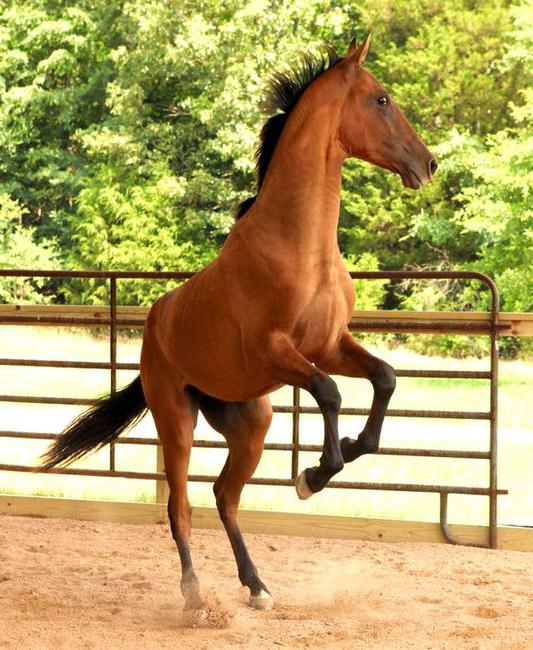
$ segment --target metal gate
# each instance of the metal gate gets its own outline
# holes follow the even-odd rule
[[[377,453],[381,455],[479,459],[489,460],[488,487],[342,481],[332,481],[327,485],[332,488],[433,493],[440,494],[440,524],[443,535],[450,543],[462,543],[450,535],[447,518],[448,494],[483,495],[489,498],[488,543],[481,546],[497,548],[497,498],[508,491],[497,489],[497,470],[498,333],[511,326],[499,324],[499,300],[497,288],[489,276],[474,272],[408,271],[380,271],[375,272],[351,272],[352,279],[371,280],[477,280],[485,284],[491,295],[491,311],[487,318],[470,320],[438,319],[406,319],[399,311],[376,319],[371,311],[363,318],[360,313],[351,320],[350,329],[356,332],[458,333],[490,336],[490,366],[488,371],[465,371],[396,369],[397,377],[480,379],[489,381],[490,407],[488,411],[457,411],[392,409],[387,412],[388,417],[410,417],[473,420],[488,420],[490,428],[489,451],[471,451],[432,449],[381,448]],[[121,309],[117,304],[117,280],[185,280],[195,274],[190,272],[145,272],[0,270],[0,277],[100,279],[109,282],[110,304],[91,309],[91,314],[81,308],[76,315],[54,315],[50,307],[32,308],[32,314],[17,306],[8,313],[0,311],[0,324],[106,327],[109,331],[109,362],[99,362],[0,358],[0,365],[57,368],[102,369],[110,371],[110,392],[117,391],[117,370],[137,370],[140,364],[117,362],[117,332],[119,328],[143,328],[146,310],[138,309],[136,314],[121,315]],[[266,443],[264,449],[291,452],[291,476],[286,478],[252,478],[250,484],[292,486],[299,471],[299,452],[321,451],[321,446],[300,443],[300,415],[305,414],[320,414],[319,408],[300,405],[300,388],[293,388],[292,406],[272,406],[275,413],[292,414],[292,440],[290,444]],[[158,445],[157,438],[125,436],[109,446],[109,469],[54,468],[48,472],[57,474],[130,478],[164,481],[164,472],[142,472],[117,470],[115,464],[115,444]],[[39,404],[88,405],[93,401],[89,399],[1,394],[0,401]],[[56,439],[56,434],[25,431],[0,431],[0,437],[42,440]],[[33,472],[39,468],[23,465],[0,464],[0,471]],[[195,440],[194,447],[225,448],[225,443],[206,440]],[[342,408],[340,414],[368,416],[369,409]],[[217,477],[205,475],[189,475],[191,481],[211,482]]]

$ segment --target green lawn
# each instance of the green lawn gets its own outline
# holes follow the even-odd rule
[[[500,523],[533,523],[533,478],[531,470],[533,447],[530,424],[530,398],[533,379],[533,362],[500,362],[499,468],[500,486],[509,490],[509,496],[500,497]],[[438,519],[438,495],[328,489],[304,502],[298,501],[293,488],[246,486],[241,507],[288,511],[398,518],[433,521]],[[488,480],[488,461],[377,456],[367,456],[346,467],[339,479],[362,481],[451,484],[485,486]],[[0,472],[0,492],[149,502],[154,496],[154,482],[139,480],[35,475]],[[389,417],[384,425],[382,446],[488,450],[489,430],[487,421],[408,419]],[[44,328],[5,327],[0,329],[0,356],[88,360],[107,360],[108,343],[85,334]],[[446,380],[401,378],[391,404],[391,408],[411,408],[487,411],[489,404],[488,380]],[[107,371],[0,367],[2,393],[91,397],[107,391],[109,379]],[[78,411],[77,407],[1,403],[3,430],[58,432]],[[398,368],[488,369],[488,360],[457,360],[422,356],[402,349],[394,350],[381,349],[375,351]],[[488,498],[452,496],[450,500],[450,521],[460,523],[486,523],[488,514]],[[0,440],[0,463],[32,464],[46,447],[46,442],[4,439]],[[117,468],[155,472],[155,448],[121,444],[117,449]],[[370,404],[371,391],[367,381],[337,378],[345,406],[366,406]],[[290,452],[266,451],[256,475],[286,478],[290,475]],[[224,461],[225,450],[194,449],[190,473],[205,474],[217,473]],[[301,439],[303,443],[320,443],[322,438],[322,422],[320,416],[302,416]],[[277,414],[267,438],[271,442],[291,442],[291,416]],[[193,505],[214,505],[210,484],[190,483],[190,497]],[[134,361],[138,359],[140,341],[120,340],[119,361]],[[362,427],[363,418],[343,416],[340,425],[341,435],[356,435]],[[104,450],[79,464],[85,467],[106,468],[108,451]],[[134,435],[155,436],[151,418],[147,417],[134,431]],[[219,439],[200,418],[196,437]],[[285,388],[272,396],[275,404],[290,403],[291,389]],[[302,468],[316,463],[316,454],[301,454],[300,463]],[[126,383],[136,373],[120,372],[119,383]],[[313,405],[312,399],[304,394],[303,403]]]

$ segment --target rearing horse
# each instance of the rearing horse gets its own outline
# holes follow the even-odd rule
[[[69,425],[47,453],[44,467],[71,461],[111,441],[150,409],[163,447],[165,468],[170,491],[168,515],[182,565],[181,587],[187,609],[202,605],[190,554],[191,511],[187,495],[188,467],[198,411],[226,438],[229,452],[222,472],[214,484],[217,506],[235,555],[240,581],[250,589],[250,604],[257,609],[272,608],[273,600],[249,555],[237,523],[237,512],[241,491],[257,467],[272,414],[268,393],[286,384],[306,389],[315,399],[323,415],[325,429],[323,451],[318,466],[304,470],[296,479],[297,496],[304,500],[325,487],[332,476],[341,471],[344,463],[377,450],[383,421],[395,384],[394,369],[359,346],[347,329],[354,305],[353,283],[343,263],[337,242],[342,164],[347,157],[357,157],[399,174],[405,186],[416,190],[429,182],[438,164],[380,83],[362,67],[369,46],[369,36],[359,47],[353,40],[344,59],[328,49],[326,61],[307,56],[291,73],[273,76],[269,103],[279,111],[263,128],[257,157],[258,195],[241,205],[240,216],[216,259],[184,284],[161,297],[150,310],[144,332],[140,376],[125,388],[99,402]],[[341,397],[330,374],[367,378],[372,383],[374,395],[368,420],[358,437],[339,440],[337,423]]]

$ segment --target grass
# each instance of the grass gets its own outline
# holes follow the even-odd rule
[[[500,366],[499,467],[500,487],[509,489],[509,496],[500,497],[500,523],[533,523],[533,480],[531,469],[533,454],[529,403],[533,378],[533,363],[524,361],[504,362]],[[438,495],[328,489],[306,502],[298,502],[293,488],[258,486],[246,486],[240,507],[246,508],[394,518],[433,521],[438,519]],[[480,460],[367,456],[346,467],[340,477],[345,480],[486,486],[488,482],[488,461]],[[34,494],[83,498],[140,501],[153,501],[155,484],[150,481],[93,477],[77,477],[0,472],[0,492],[8,494]],[[487,421],[445,420],[388,417],[385,423],[382,438],[382,446],[480,450],[488,450],[489,430]],[[0,356],[49,359],[106,360],[108,356],[108,340],[93,338],[86,333],[44,328],[3,327],[0,331]],[[0,366],[1,393],[13,394],[91,397],[108,391],[109,375],[107,371]],[[448,380],[401,378],[391,404],[392,408],[486,411],[489,406],[488,382],[484,380]],[[78,407],[1,403],[3,430],[59,432],[78,411]],[[404,350],[376,349],[377,353],[399,368],[488,369],[488,360],[458,360],[424,356]],[[451,496],[449,505],[450,521],[460,523],[486,523],[488,516],[488,499],[483,497]],[[46,442],[1,438],[0,463],[33,464],[46,447]],[[155,447],[120,445],[117,449],[117,469],[156,471]],[[337,378],[345,407],[370,405],[371,391],[367,381]],[[193,449],[191,474],[217,474],[225,459],[225,450]],[[255,475],[286,478],[290,475],[290,452],[267,451]],[[276,414],[267,438],[271,442],[291,442],[291,416]],[[301,439],[302,443],[320,443],[322,439],[321,417],[301,416]],[[210,484],[191,483],[189,490],[192,505],[214,505]],[[118,349],[120,362],[138,360],[140,340],[122,339]],[[340,434],[354,436],[362,429],[364,418],[343,416],[340,423]],[[107,468],[109,451],[105,449],[78,464],[85,467]],[[153,423],[149,415],[134,431],[135,436],[155,436]],[[220,439],[200,417],[196,438]],[[284,388],[272,396],[274,404],[290,404],[292,389]],[[317,454],[300,454],[300,468],[316,464]],[[128,382],[136,373],[119,372],[119,385]],[[303,404],[313,405],[312,398],[304,393]]]

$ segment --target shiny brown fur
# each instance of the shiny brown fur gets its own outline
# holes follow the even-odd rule
[[[345,462],[377,449],[382,422],[395,383],[392,368],[367,352],[354,340],[347,327],[354,307],[354,289],[337,244],[342,162],[352,155],[400,174],[405,185],[416,189],[429,181],[437,163],[378,81],[362,67],[368,47],[368,38],[360,47],[351,46],[346,57],[311,83],[292,110],[277,143],[257,197],[233,228],[217,258],[188,282],[163,296],[152,307],[146,324],[141,361],[142,388],[162,442],[170,492],[169,515],[182,562],[182,587],[188,608],[198,606],[201,601],[189,553],[190,509],[187,497],[188,466],[198,408],[202,410],[211,424],[227,438],[229,458],[215,486],[217,504],[236,556],[241,581],[251,589],[251,604],[259,608],[270,607],[272,602],[249,557],[237,525],[237,509],[242,488],[258,464],[272,414],[268,394],[285,383],[311,391],[324,415],[325,430],[324,449],[319,466],[307,470],[299,477],[298,490],[302,499],[322,489]],[[341,398],[329,373],[370,379],[375,393],[369,419],[359,438],[339,441],[336,424]]]

